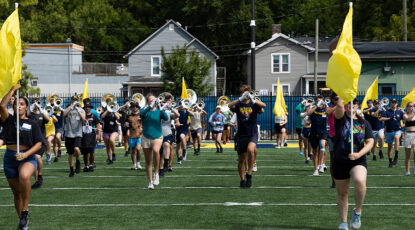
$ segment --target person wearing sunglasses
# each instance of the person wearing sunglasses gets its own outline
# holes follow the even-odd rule
[[[406,129],[404,137],[404,144],[406,156],[405,159],[406,177],[410,175],[410,170],[409,172],[410,165],[411,149],[415,149],[415,107],[413,102],[408,102],[406,106],[407,114],[406,112],[403,116],[405,123]],[[413,170],[415,176],[415,166]]]
[[[339,98],[334,112],[335,124],[335,139],[333,159],[333,176],[335,180],[338,197],[338,209],[341,221],[338,229],[348,229],[347,219],[348,207],[348,196],[350,185],[350,180],[353,179],[354,189],[355,208],[353,212],[350,226],[354,229],[358,229],[361,225],[362,206],[364,201],[366,190],[367,168],[366,154],[370,151],[374,143],[373,135],[370,124],[360,116],[357,116],[358,101],[354,98],[353,103],[353,111],[350,103],[344,105],[343,100]],[[353,149],[350,143],[353,137]],[[350,119],[353,118],[353,127]]]
[[[399,140],[401,136],[402,133],[401,128],[401,122],[403,118],[403,111],[399,110],[397,101],[394,97],[391,101],[391,108],[388,109],[380,119],[381,121],[385,121],[386,133],[386,141],[388,145],[388,147],[389,167],[393,167],[393,165],[396,165],[398,161],[399,145]],[[395,140],[395,155],[392,162],[392,153],[393,143]]]

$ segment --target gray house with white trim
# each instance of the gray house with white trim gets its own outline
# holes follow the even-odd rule
[[[163,83],[161,77],[163,73],[161,71],[161,64],[162,60],[161,53],[161,49],[163,46],[166,54],[172,51],[173,47],[187,45],[189,48],[194,49],[199,53],[201,57],[206,57],[211,59],[212,63],[209,80],[212,84],[216,86],[216,61],[219,57],[211,50],[199,40],[192,35],[177,22],[170,20],[142,42],[127,54],[124,58],[128,57],[129,75],[129,80],[123,83],[124,89],[124,94],[130,96],[135,93],[140,92],[138,93],[146,94],[150,92],[156,95],[160,94]],[[216,87],[210,94],[216,96]]]

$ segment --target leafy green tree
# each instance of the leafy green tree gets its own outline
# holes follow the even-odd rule
[[[198,96],[208,96],[215,86],[209,83],[210,70],[212,66],[212,61],[206,57],[200,57],[198,52],[194,49],[190,50],[185,44],[183,47],[178,46],[172,49],[171,53],[168,56],[165,52],[164,47],[161,48],[162,58],[161,68],[164,91],[170,92],[174,95],[181,95],[182,76],[184,78],[186,83],[187,89],[192,89],[196,92]]]

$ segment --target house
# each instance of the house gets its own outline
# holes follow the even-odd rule
[[[124,81],[128,80],[128,67],[123,64],[115,63],[84,63],[82,59],[83,55],[84,47],[69,41],[65,43],[29,43],[25,48],[26,54],[23,58],[23,64],[27,65],[27,71],[33,74],[34,78],[30,84],[34,87],[39,87],[42,95],[57,94],[61,95],[66,94],[83,93],[85,79],[88,79],[89,91],[90,94],[103,94],[105,93],[120,94],[120,89]]]
[[[285,94],[296,95],[308,95],[314,93],[314,73],[315,39],[312,37],[293,38],[281,33],[281,25],[273,25],[272,30],[272,37],[256,47],[255,58],[255,82],[256,90],[263,92],[268,92],[275,96],[277,79],[280,78],[281,85]],[[362,69],[359,81],[358,91],[365,91],[371,84],[378,75],[379,77],[379,90],[380,94],[392,93],[393,94],[399,91],[410,91],[415,82],[415,62],[415,42],[361,42],[357,39],[354,39],[354,47],[361,57],[362,63]],[[334,37],[321,37],[319,43],[317,77],[317,87],[321,88],[325,87],[326,74],[330,53],[329,46]],[[247,51],[248,56],[247,61],[248,84],[251,84],[250,67],[250,51]]]
[[[161,49],[163,46],[166,54],[172,51],[172,48],[185,45],[192,49],[196,49],[200,56],[211,59],[212,63],[209,79],[208,81],[212,84],[216,86],[216,61],[219,57],[211,50],[199,40],[192,35],[177,22],[170,20],[142,42],[127,54],[125,57],[128,57],[129,74],[129,80],[123,83],[125,89],[129,96],[138,92],[144,94],[151,93],[158,95],[163,84],[161,77],[163,74],[161,71],[161,64],[162,60],[161,53]],[[211,95],[216,95],[217,87],[211,92]]]

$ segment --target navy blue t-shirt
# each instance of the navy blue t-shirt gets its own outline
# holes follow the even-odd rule
[[[370,117],[371,118],[367,119],[370,124],[373,131],[378,131],[383,128],[383,122],[379,121],[379,119],[384,113],[384,111],[379,111],[379,113],[374,118],[372,115],[377,112],[376,108],[372,108],[369,112],[370,113]]]
[[[314,134],[320,134],[327,133],[327,116],[326,112],[324,108],[318,108],[309,116],[311,121],[312,126],[311,127],[311,133]]]
[[[237,117],[238,131],[238,137],[250,137],[257,134],[258,133],[257,122],[257,114],[261,111],[261,107],[255,104],[251,101],[247,104],[243,104],[245,103],[238,102],[232,110],[232,112],[236,113]]]
[[[397,131],[401,129],[401,121],[403,118],[403,113],[401,110],[397,110],[389,109],[381,116],[385,117],[390,118],[392,119],[385,121],[386,131],[387,132],[392,132]]]
[[[180,128],[183,129],[187,129],[189,125],[188,124],[188,118],[189,114],[187,110],[185,110],[179,111],[181,110],[178,111],[180,115],[179,118],[179,123],[181,124]]]
[[[62,129],[63,127],[63,111],[59,110],[55,110],[53,113],[53,114],[57,119],[58,120],[55,124],[54,122],[55,130]]]

